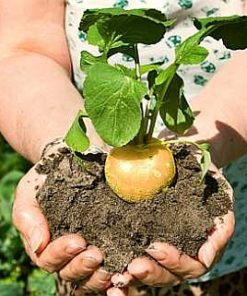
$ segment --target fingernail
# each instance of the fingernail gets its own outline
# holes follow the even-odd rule
[[[166,258],[167,258],[167,254],[164,252],[159,250],[153,249],[146,249],[146,253],[147,253],[152,257],[153,257],[157,260],[162,260]]]
[[[138,277],[139,280],[141,280],[148,276],[149,272],[149,270],[145,269],[144,270],[144,266],[140,264],[132,263],[128,266],[128,270],[131,275],[135,277]]]
[[[99,260],[92,256],[85,256],[83,259],[83,263],[86,267],[90,267],[90,268],[98,266],[101,262],[101,260]]]
[[[158,249],[152,248],[151,249],[149,248],[145,250],[147,253],[148,254],[156,260],[160,260],[158,261],[164,260],[169,257],[168,253],[163,250],[162,251]]]
[[[66,252],[69,254],[77,254],[83,251],[83,249],[84,251],[86,247],[83,245],[78,244],[74,242],[74,243],[69,244],[66,249]]]
[[[201,255],[201,259],[203,263],[204,263],[207,268],[209,268],[212,264],[214,260],[215,256],[215,251],[213,247],[210,243],[207,243],[207,245],[205,249]]]
[[[43,235],[39,227],[35,226],[32,230],[30,236],[29,235],[30,239],[30,246],[33,253],[36,253],[40,247],[43,241]]]
[[[112,284],[113,282],[114,287],[116,287],[120,288],[125,286],[125,279],[123,275],[121,274],[116,274],[111,278]]]
[[[107,281],[111,279],[111,274],[108,272],[102,269],[100,269],[97,271],[98,275],[98,279],[102,281]]]

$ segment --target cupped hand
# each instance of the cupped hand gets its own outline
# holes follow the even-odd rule
[[[78,235],[74,234],[69,234],[61,237],[53,241],[50,241],[50,235],[48,223],[46,219],[43,215],[36,199],[37,190],[41,187],[45,180],[45,176],[37,173],[34,166],[22,179],[17,187],[13,209],[13,221],[15,226],[19,230],[27,253],[35,264],[45,270],[51,272],[57,272],[62,279],[71,281],[83,279],[83,285],[79,286],[79,291],[90,289],[91,290],[105,290],[110,284],[111,275],[99,267],[103,260],[103,256],[99,249],[94,246],[87,246],[86,241]]]
[[[220,218],[216,218],[214,230],[210,233],[206,242],[200,247],[197,258],[193,258],[180,251],[173,246],[165,243],[157,242],[153,243],[146,251],[147,253],[153,260],[147,257],[135,258],[129,265],[127,271],[123,274],[113,275],[112,280],[115,287],[108,291],[108,295],[112,296],[116,295],[120,296],[127,295],[126,291],[126,287],[137,281],[144,285],[160,287],[170,287],[189,279],[197,278],[206,273],[221,256],[234,231],[234,223],[235,223],[233,211],[229,211],[226,215]],[[212,173],[216,177],[224,178],[214,166]],[[233,192],[228,182],[228,193],[233,202]]]

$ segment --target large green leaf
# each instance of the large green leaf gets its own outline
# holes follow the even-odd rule
[[[234,15],[236,16],[220,17],[215,17],[199,19],[195,19],[194,24],[199,30],[204,29],[208,30],[206,36],[210,36],[218,40],[221,39],[226,47],[234,50],[247,48],[247,16],[242,16]]]
[[[99,19],[108,19],[112,17],[113,16],[125,15],[134,16],[139,16],[150,20],[157,23],[162,24],[167,27],[171,26],[174,22],[174,20],[167,20],[165,14],[158,10],[154,9],[135,9],[127,10],[120,8],[105,8],[101,9],[89,9],[85,11],[81,20],[79,29],[85,32],[89,31],[89,27],[96,23]]]
[[[164,123],[170,130],[179,134],[185,133],[192,125],[194,120],[194,116],[192,111],[186,99],[183,94],[183,81],[176,73],[169,85],[165,99],[162,103],[160,109],[160,114],[162,119]]]
[[[80,25],[80,30],[81,30],[87,33],[88,42],[93,45],[97,45],[102,52],[108,53],[110,50],[115,49],[113,53],[120,52],[128,45],[131,45],[139,43],[148,44],[152,44],[156,43],[162,39],[166,31],[166,28],[172,24],[172,22],[167,20],[165,15],[158,10],[152,9],[147,10],[143,9],[126,10],[116,8],[118,9],[111,9],[89,10],[86,11],[83,16]]]
[[[163,37],[166,31],[166,29],[164,25],[154,22],[148,18],[144,18],[140,16],[130,15],[120,15],[118,16],[113,16],[109,21],[98,23],[99,30],[102,34],[102,37],[106,36],[105,32],[109,32],[110,35],[113,36],[112,39],[115,42],[109,41],[116,47],[120,45],[119,41],[126,44],[134,44],[138,43],[149,44],[154,44],[160,41]]]
[[[121,8],[106,8],[104,9],[89,9],[85,11],[82,17],[79,28],[81,31],[88,32],[89,28],[97,22],[98,20],[103,19],[108,19],[113,15],[118,15],[120,14],[125,10]]]
[[[139,130],[141,122],[141,116],[140,103],[146,92],[146,86],[127,75],[122,71],[120,71],[112,66],[105,64],[98,64],[91,67],[85,80],[84,85],[85,108],[98,133],[107,144],[114,146],[122,146],[130,141],[135,137]]]
[[[65,138],[65,143],[69,146],[72,151],[77,152],[82,152],[86,150],[90,145],[89,139],[86,135],[86,129],[85,125],[83,121],[83,117],[85,113],[81,110],[82,111],[79,111],[70,129],[66,135]]]

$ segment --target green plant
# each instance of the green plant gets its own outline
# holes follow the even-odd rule
[[[83,88],[83,95],[85,99],[85,109],[79,112],[75,121],[65,138],[66,143],[70,146],[73,151],[81,152],[88,148],[89,140],[85,133],[85,126],[83,122],[83,117],[89,117],[94,125],[97,132],[106,143],[114,147],[121,147],[128,145],[143,147],[153,146],[152,140],[154,129],[158,115],[160,115],[166,127],[173,132],[184,136],[194,122],[194,115],[183,93],[184,82],[177,72],[181,65],[193,65],[203,62],[208,54],[208,50],[199,44],[205,37],[210,36],[218,40],[222,39],[225,46],[233,50],[247,48],[246,36],[247,32],[247,16],[234,16],[198,19],[194,19],[194,25],[199,31],[175,48],[175,61],[163,70],[163,64],[154,64],[140,65],[138,45],[143,44],[151,45],[160,41],[169,27],[176,26],[176,20],[168,20],[164,14],[154,9],[140,9],[126,10],[119,8],[106,8],[108,9],[88,10],[84,13],[80,26],[80,30],[87,34],[87,39],[90,44],[96,46],[100,54],[96,56],[86,51],[81,52],[81,69],[86,73],[86,77]],[[133,58],[135,66],[131,69],[119,64],[109,65],[109,58],[118,53],[123,53]],[[189,143],[196,146],[202,153],[201,163],[203,179],[210,165],[209,145],[203,144]],[[110,187],[119,195],[123,195],[119,189],[119,183]],[[153,193],[167,186],[170,181],[164,180],[163,186],[156,188]],[[172,142],[165,140],[161,142],[166,150]],[[115,173],[107,171],[106,177]],[[173,160],[171,158],[168,163],[172,164]],[[144,73],[147,78],[143,81]],[[188,142],[185,138],[184,143]],[[122,157],[127,156],[123,153]],[[121,178],[121,174],[117,177]]]

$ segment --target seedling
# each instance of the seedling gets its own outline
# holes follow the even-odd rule
[[[168,130],[183,136],[191,127],[194,120],[194,115],[183,93],[184,82],[177,72],[181,65],[192,65],[201,63],[208,57],[208,50],[199,44],[205,37],[210,36],[218,40],[222,39],[225,46],[230,49],[243,49],[247,47],[247,16],[237,16],[194,19],[193,24],[199,31],[175,48],[175,61],[166,68],[164,63],[140,64],[139,51],[140,44],[152,45],[158,43],[162,39],[169,28],[176,25],[176,20],[168,20],[163,13],[155,9],[140,9],[126,10],[119,8],[109,8],[107,9],[87,10],[82,17],[79,29],[87,34],[88,43],[98,48],[98,56],[86,51],[81,52],[81,70],[85,72],[86,76],[83,87],[83,96],[85,100],[85,110],[79,112],[71,128],[65,138],[67,145],[75,152],[84,152],[89,146],[90,142],[86,135],[86,131],[82,118],[88,116],[91,120],[97,132],[105,143],[113,147],[106,159],[105,170],[106,180],[114,192],[120,197],[128,201],[134,202],[150,198],[156,193],[170,185],[174,178],[176,169],[172,153],[169,148],[170,144],[175,144],[182,141],[157,140],[153,136],[156,122],[159,114]],[[208,144],[189,143],[198,148],[201,154],[202,181],[211,163]],[[125,54],[134,61],[134,68],[129,68],[119,64],[109,64],[109,58],[120,53]],[[183,139],[183,143],[189,142]]]

